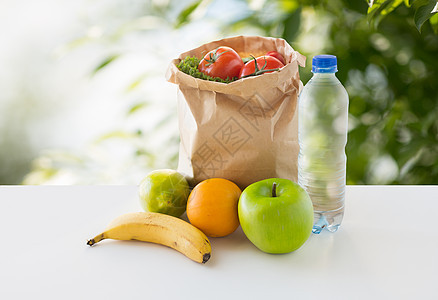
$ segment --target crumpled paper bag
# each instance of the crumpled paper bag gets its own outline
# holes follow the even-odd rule
[[[277,177],[297,181],[297,161],[299,149],[298,140],[297,99],[303,86],[299,76],[298,66],[305,66],[305,57],[296,51],[283,39],[254,36],[238,36],[208,43],[182,54],[171,62],[166,75],[167,80],[178,85],[178,113],[180,140],[178,171],[184,174],[192,186],[205,179],[217,177],[229,179],[243,189],[250,184],[263,179]],[[177,67],[178,63],[187,56],[195,56],[201,59],[208,52],[220,46],[229,46],[238,52],[241,57],[258,56],[274,50],[285,56],[286,65],[280,71],[237,80],[228,84],[197,79],[180,71]]]

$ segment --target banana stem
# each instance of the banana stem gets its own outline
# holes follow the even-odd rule
[[[103,232],[102,234],[100,234],[93,238],[87,241],[87,245],[92,246],[96,243],[100,242],[101,240],[105,239]]]

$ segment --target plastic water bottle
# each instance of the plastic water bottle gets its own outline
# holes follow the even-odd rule
[[[346,159],[345,148],[347,141],[348,117],[348,95],[344,87],[334,74],[337,70],[337,57],[332,55],[318,55],[312,59],[312,70],[314,74],[310,81],[306,84],[299,98],[298,117],[298,137],[300,149],[298,161],[298,182],[308,193],[313,203],[314,209],[314,220],[313,233],[319,233],[325,228],[332,232],[337,231],[343,218],[345,198],[346,172]]]

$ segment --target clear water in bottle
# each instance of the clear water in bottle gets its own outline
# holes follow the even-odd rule
[[[346,159],[345,148],[347,141],[348,117],[348,95],[345,89],[335,75],[337,68],[337,60],[335,55],[318,55],[312,59],[312,70],[314,74],[310,81],[306,84],[299,98],[298,117],[299,122],[298,131],[298,137],[300,148],[298,160],[298,182],[308,193],[313,203],[314,209],[314,222],[313,233],[319,233],[325,228],[334,233],[338,229],[343,219],[345,198],[346,172]]]

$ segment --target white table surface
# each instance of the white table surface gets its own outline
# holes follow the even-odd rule
[[[230,236],[223,238],[212,238],[212,257],[205,265],[197,264],[173,249],[149,243],[106,240],[92,247],[86,245],[87,240],[104,229],[108,222],[120,214],[140,210],[136,186],[0,186],[0,299],[300,299],[438,299],[438,233],[437,228],[438,186],[347,186],[346,209],[343,223],[338,232],[314,235],[297,251],[284,255],[272,255],[261,252],[247,240],[240,228]]]

